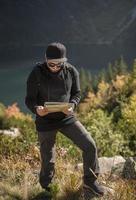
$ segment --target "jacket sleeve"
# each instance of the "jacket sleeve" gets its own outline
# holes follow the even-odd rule
[[[27,80],[27,87],[26,92],[25,103],[29,110],[35,114],[36,114],[37,97],[38,93],[38,88],[36,76],[36,72],[33,70],[30,74]]]
[[[76,68],[73,68],[72,84],[71,92],[70,101],[72,103],[74,103],[74,110],[80,101],[81,97],[81,95],[80,82],[79,77],[79,73]]]

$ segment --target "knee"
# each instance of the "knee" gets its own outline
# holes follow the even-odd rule
[[[97,149],[95,141],[91,139],[90,138],[86,144],[85,149],[86,152],[92,153],[96,153],[97,151]]]

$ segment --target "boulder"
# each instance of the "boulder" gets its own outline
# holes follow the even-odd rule
[[[124,166],[122,173],[122,177],[128,179],[136,179],[136,157],[130,157],[128,158],[127,158],[125,163]]]
[[[105,174],[113,171],[111,170],[114,168],[116,168],[116,166],[124,166],[124,164],[126,160],[121,156],[116,156],[112,157],[103,157],[99,158],[100,172],[100,174]]]
[[[16,137],[20,135],[21,134],[18,128],[12,128],[14,127],[10,128],[9,130],[0,130],[0,134],[8,135],[12,137]]]
[[[112,157],[101,157],[99,158],[100,172],[101,175],[109,174],[110,173],[113,177],[115,174],[116,179],[117,177],[121,177],[129,179],[136,179],[136,157],[130,157],[126,159],[121,156],[116,156]],[[82,170],[83,166],[83,164],[82,163],[78,163],[76,167],[77,170]]]

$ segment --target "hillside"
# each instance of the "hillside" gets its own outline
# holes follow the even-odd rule
[[[115,66],[112,67],[108,78],[108,82],[104,79],[100,79],[95,90],[91,87],[83,101],[78,105],[78,109],[76,111],[76,115],[96,142],[98,151],[99,161],[103,160],[104,166],[109,168],[108,163],[110,162],[111,169],[101,173],[98,179],[101,184],[111,189],[114,193],[105,195],[101,200],[135,200],[136,195],[135,191],[136,179],[136,163],[134,158],[136,150],[135,142],[136,140],[136,86],[136,62],[135,60],[132,72],[124,71],[124,67],[120,61],[120,66],[115,71]],[[22,113],[16,103],[7,107],[0,103],[0,177],[0,200],[12,199],[13,200],[34,200],[51,199],[44,197],[48,194],[40,187],[38,179],[40,170],[40,156],[39,145],[34,122],[30,115]],[[55,176],[51,185],[51,193],[53,196],[52,200],[87,200],[92,198],[82,198],[84,193],[82,186],[83,167],[82,151],[74,145],[72,141],[59,132],[58,132],[56,140],[56,159]],[[128,168],[123,167],[123,174],[120,170],[122,169],[121,165],[114,165],[118,161],[114,158],[121,157],[115,155],[121,155],[125,163],[129,160],[133,161]],[[88,75],[83,80],[83,73],[82,76],[83,85],[90,84],[87,79]],[[102,170],[103,166],[101,165],[100,169]],[[107,164],[106,160],[110,160]],[[93,199],[98,199],[94,197]]]
[[[113,0],[100,0],[102,1],[95,0],[87,1],[79,0],[74,0],[70,2],[67,0],[63,1],[45,0],[34,1],[30,0],[16,0],[12,1],[4,0],[0,0],[0,57],[1,57],[0,68],[2,68],[4,63],[17,61],[22,62],[26,59],[30,61],[34,59],[38,61],[44,58],[45,49],[48,43],[54,41],[60,41],[67,45],[68,51],[68,57],[72,60],[74,65],[82,66],[88,68],[98,68],[107,66],[108,63],[123,55],[128,62],[130,64],[135,57],[136,45],[136,0]]]
[[[52,40],[61,40],[67,43],[92,44],[110,44],[114,42],[119,42],[123,43],[127,42],[132,44],[136,42],[135,36],[136,32],[135,26],[136,26],[136,0],[127,1],[129,0],[120,0],[110,1],[112,0],[91,1],[75,0],[69,3],[68,0],[63,1],[63,0],[58,1],[48,0],[33,1],[31,0],[27,1],[17,0],[11,1],[5,0],[1,0],[0,13],[0,31],[1,35],[0,42],[1,45],[12,45],[16,46],[21,45],[42,45]]]

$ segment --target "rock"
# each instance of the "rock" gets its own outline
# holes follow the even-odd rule
[[[122,172],[124,165],[124,163],[127,161],[121,156],[115,156],[113,157],[103,157],[99,158],[100,172],[100,174],[105,174],[113,171],[119,169],[121,169],[121,173]],[[82,170],[83,166],[83,163],[80,163],[76,165],[76,169],[78,170]]]
[[[20,135],[21,135],[21,134],[18,128],[12,128],[8,130],[0,130],[0,134],[8,135],[12,137],[16,137]]]
[[[136,157],[130,157],[128,158],[127,158],[125,163],[124,166],[122,174],[123,178],[130,179],[136,179]]]
[[[100,174],[103,174],[108,173],[112,171],[112,168],[114,168],[119,165],[121,166],[124,165],[124,164],[126,160],[121,156],[116,156],[112,157],[103,157],[99,158],[100,172]]]
[[[83,163],[79,163],[75,166],[75,170],[83,170]]]
[[[103,157],[99,158],[100,172],[101,175],[105,175],[110,173],[112,178],[113,175],[115,175],[117,180],[118,177],[121,177],[129,179],[136,179],[136,157],[132,157],[125,159],[121,156],[116,156],[112,157]],[[84,164],[80,163],[76,166],[76,170],[82,170]]]
[[[117,177],[121,177],[122,176],[122,172],[126,161],[124,163],[122,162],[123,163],[118,163],[118,164],[112,167],[111,172],[112,178],[114,176],[115,178],[115,175],[117,180]]]

